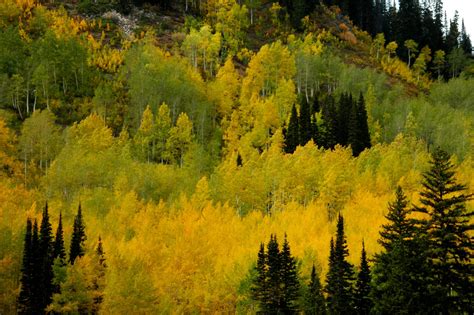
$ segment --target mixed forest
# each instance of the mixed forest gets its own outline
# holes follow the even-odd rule
[[[474,59],[471,38],[458,14],[446,16],[442,1],[330,0],[0,0],[0,314],[183,314],[470,314],[474,312],[474,156]]]

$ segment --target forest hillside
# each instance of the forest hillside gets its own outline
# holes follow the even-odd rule
[[[397,6],[386,0],[178,0],[0,0],[0,314],[231,314],[466,314],[474,312],[473,222],[474,162],[474,61],[470,37],[458,15],[445,17],[442,1],[399,0]]]

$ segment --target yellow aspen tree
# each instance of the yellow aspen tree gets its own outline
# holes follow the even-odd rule
[[[148,105],[143,113],[140,126],[134,138],[134,140],[137,152],[141,158],[145,160],[149,163],[153,159],[154,141],[153,128],[154,130],[154,119],[152,111],[149,105]]]
[[[183,164],[183,158],[185,154],[189,148],[193,140],[193,125],[191,121],[188,117],[186,113],[181,113],[178,117],[177,121],[175,126],[170,129],[169,136],[166,143],[166,146],[168,153],[172,159],[177,162],[181,168]]]
[[[155,154],[157,159],[162,163],[165,161],[166,155],[166,144],[172,125],[170,114],[170,110],[167,104],[163,103],[159,108],[155,120],[154,132],[156,141],[155,146]]]

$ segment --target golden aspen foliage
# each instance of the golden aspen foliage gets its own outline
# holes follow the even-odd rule
[[[151,109],[149,105],[148,105],[143,113],[140,126],[136,134],[135,133],[134,141],[138,155],[143,161],[147,161],[149,163],[153,158],[155,138],[154,129],[155,129],[154,122],[154,116]]]
[[[14,178],[18,177],[21,173],[21,166],[19,162],[15,157],[17,149],[15,145],[17,140],[15,135],[7,126],[5,121],[0,116],[0,164],[2,167],[0,173],[0,178]]]
[[[192,142],[194,137],[193,132],[193,125],[186,114],[187,113],[181,113],[178,117],[177,121],[175,126],[171,128],[169,132],[169,136],[166,143],[166,148],[169,155],[169,158],[177,162],[181,167],[183,164],[183,159],[185,154],[189,148]]]
[[[228,58],[222,67],[218,71],[215,80],[209,83],[209,94],[214,98],[217,105],[217,111],[222,121],[221,125],[223,129],[226,129],[233,113],[233,111],[236,107],[239,96],[241,80],[237,71],[231,58]]]

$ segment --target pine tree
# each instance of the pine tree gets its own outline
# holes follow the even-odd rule
[[[81,205],[79,203],[78,211],[74,221],[73,229],[73,233],[71,238],[71,242],[69,260],[70,264],[74,264],[75,259],[84,255],[85,251],[84,247],[84,243],[86,239],[85,231],[85,227],[83,222]]]
[[[300,286],[299,284],[295,258],[291,254],[289,244],[287,240],[286,233],[285,236],[284,241],[280,255],[281,284],[282,290],[282,302],[280,307],[283,314],[293,314],[297,312],[297,301],[299,297],[299,290]]]
[[[363,149],[370,148],[371,146],[371,142],[369,129],[368,124],[368,115],[367,113],[365,101],[362,93],[360,93],[359,99],[357,104],[358,106],[358,120],[360,137]]]
[[[472,44],[469,36],[466,31],[464,23],[464,19],[463,18],[462,23],[460,39],[460,48],[462,48],[467,55],[471,56],[472,54]]]
[[[371,285],[370,286],[371,278],[370,269],[368,263],[365,249],[365,245],[363,241],[362,246],[361,261],[359,271],[357,278],[355,294],[355,307],[357,314],[367,315],[370,313],[372,306],[372,302],[370,297]]]
[[[427,262],[427,246],[423,235],[419,235],[414,225],[414,221],[408,217],[410,211],[407,207],[408,203],[402,190],[399,186],[396,191],[396,200],[389,204],[389,209],[386,218],[389,223],[382,226],[379,242],[385,250],[375,256],[372,272],[373,283],[372,290],[370,295],[374,304],[373,312],[377,314],[414,314],[431,313],[432,296],[429,289],[430,283]]]
[[[455,11],[455,16],[454,14],[453,20],[450,21],[448,34],[447,34],[445,43],[447,52],[451,52],[454,49],[459,47],[459,38],[460,34],[459,29],[459,16],[457,11]]]
[[[290,248],[286,238],[281,251],[280,251],[277,239],[275,235],[271,235],[270,240],[267,246],[267,253],[265,253],[265,245],[261,244],[255,269],[256,275],[253,280],[251,291],[253,297],[259,304],[260,312],[266,314],[292,314],[297,312],[297,303],[299,296],[299,282],[298,278],[295,258],[291,256]]]
[[[420,194],[421,206],[413,208],[416,212],[427,214],[429,218],[418,221],[418,229],[427,235],[429,247],[429,261],[434,280],[435,289],[437,293],[437,306],[439,311],[445,314],[450,313],[470,313],[474,311],[472,301],[474,301],[474,267],[473,263],[474,253],[474,245],[472,235],[474,228],[470,221],[474,213],[467,210],[465,204],[473,196],[465,193],[467,187],[456,182],[454,169],[454,165],[450,162],[450,156],[444,151],[438,148],[433,152],[430,170],[423,175],[423,190]]]
[[[354,156],[358,156],[363,150],[371,147],[370,137],[367,120],[367,113],[365,107],[365,102],[362,94],[360,94],[359,101],[352,104],[352,108],[349,119],[348,126],[348,142],[351,146]]]
[[[40,241],[38,229],[38,225],[36,219],[33,224],[31,247],[32,251],[32,270],[34,271],[32,276],[31,297],[33,314],[37,314],[43,312],[45,308],[42,308],[42,293],[41,289],[42,281],[42,258],[40,248]]]
[[[299,125],[298,116],[295,105],[293,105],[291,113],[287,131],[285,137],[285,152],[289,153],[293,153],[296,149],[299,143]]]
[[[30,219],[28,217],[27,222],[24,243],[23,257],[21,269],[20,290],[18,301],[18,312],[21,314],[33,314],[34,310],[33,299],[34,273],[32,242],[32,224]]]
[[[348,129],[349,119],[351,111],[353,101],[352,99],[352,95],[343,93],[340,97],[337,110],[337,141],[340,145],[345,146],[348,144]]]
[[[267,310],[269,313],[276,314],[280,310],[282,303],[281,273],[281,266],[279,245],[277,239],[275,235],[271,235],[270,240],[267,246],[267,269],[268,289]]]
[[[62,220],[62,214],[60,213],[58,225],[55,238],[54,244],[53,259],[60,258],[64,263],[66,259],[66,255],[65,248],[63,235]]]
[[[314,264],[313,264],[312,268],[310,281],[309,285],[308,290],[305,296],[304,305],[305,306],[304,313],[310,315],[324,315],[327,313],[324,296],[323,297],[322,288],[319,277],[316,271]]]
[[[322,129],[321,144],[324,148],[329,149],[333,149],[337,142],[337,138],[336,134],[337,130],[337,113],[333,98],[332,96],[328,96],[325,103],[322,106],[321,115],[322,113]]]
[[[353,281],[353,267],[346,259],[349,254],[346,239],[344,233],[344,223],[342,215],[339,214],[337,225],[337,231],[335,244],[331,239],[331,248],[329,266],[326,289],[327,295],[328,309],[331,314],[349,314],[354,312],[353,303],[353,289],[352,285]]]
[[[257,276],[251,288],[253,299],[259,302],[260,308],[262,312],[266,312],[267,310],[268,289],[267,288],[267,257],[265,251],[264,243],[261,243],[256,266],[255,267]]]
[[[49,220],[48,205],[46,202],[42,215],[42,219],[40,227],[39,242],[39,248],[41,264],[40,275],[41,280],[40,287],[41,296],[40,299],[40,306],[43,311],[46,307],[50,304],[52,300],[53,289],[53,278],[54,276],[52,267],[53,265],[53,240],[52,227]]]
[[[299,144],[303,146],[309,141],[313,138],[313,132],[311,122],[311,112],[309,103],[307,102],[305,97],[303,97],[302,100],[301,104],[301,108],[299,120]]]

